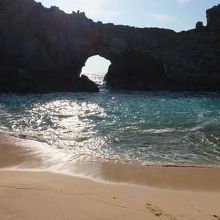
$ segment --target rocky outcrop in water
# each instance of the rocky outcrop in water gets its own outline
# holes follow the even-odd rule
[[[220,85],[220,6],[207,10],[207,27],[198,22],[195,29],[178,33],[170,30],[155,28],[137,28],[119,25],[96,23],[86,17],[84,13],[78,13],[67,14],[55,7],[45,8],[32,0],[0,0],[0,91],[31,92],[76,91],[98,91],[98,87],[85,76],[80,76],[82,68],[88,58],[94,55],[99,55],[111,61],[111,65],[105,77],[106,83],[116,89],[147,90],[220,90]]]

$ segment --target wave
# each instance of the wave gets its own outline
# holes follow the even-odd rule
[[[220,163],[220,159],[215,156],[219,150],[220,144],[220,116],[219,107],[220,103],[218,95],[194,95],[186,96],[182,94],[175,93],[175,95],[169,93],[125,92],[102,92],[98,94],[89,94],[85,93],[67,94],[34,95],[30,94],[28,96],[6,95],[0,96],[0,132],[5,133],[26,140],[32,140],[48,144],[47,147],[67,151],[75,158],[85,155],[106,159],[115,159],[132,161],[136,161],[144,163],[154,162],[163,163],[189,163],[193,164],[208,163],[206,164]]]

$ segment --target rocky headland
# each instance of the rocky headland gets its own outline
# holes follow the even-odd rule
[[[97,23],[86,17],[84,13],[76,12],[68,15],[56,7],[46,8],[33,0],[0,0],[0,92],[51,92],[98,91],[97,85],[81,73],[82,68],[85,64],[88,58],[94,55],[99,55],[111,61],[109,69],[105,77],[106,82],[114,89],[144,90],[211,91],[220,90],[220,5],[207,10],[207,25],[203,26],[202,22],[197,23],[195,29],[178,33],[171,30],[155,28],[138,28],[120,25]]]

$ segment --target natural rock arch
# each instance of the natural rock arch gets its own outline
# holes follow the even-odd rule
[[[0,0],[0,7],[0,91],[33,92],[66,91],[98,91],[97,86],[85,76],[80,76],[81,70],[88,58],[94,55],[99,55],[109,60],[111,65],[105,78],[108,84],[115,88],[145,90],[220,90],[220,56],[219,5],[207,11],[208,24],[204,28],[200,25],[195,29],[184,32],[177,33],[171,30],[155,28],[137,28],[119,25],[96,23],[81,13],[67,14],[55,7],[48,9],[32,0]]]

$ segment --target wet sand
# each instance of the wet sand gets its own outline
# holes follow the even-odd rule
[[[95,181],[88,178],[83,178],[79,177],[48,172],[43,169],[41,165],[43,161],[39,154],[36,154],[32,148],[21,148],[17,142],[12,138],[0,137],[0,182],[0,219],[101,219],[138,219],[147,219],[151,220],[158,219],[186,219],[211,220],[220,219],[220,168],[214,168],[171,167],[160,167],[128,165],[122,163],[104,162],[89,162],[79,165],[78,170],[89,169],[106,182]],[[33,165],[41,167],[41,172],[10,170],[10,167],[16,167],[20,164],[28,164],[29,160],[32,169]],[[96,171],[94,172],[92,167],[96,167]]]

